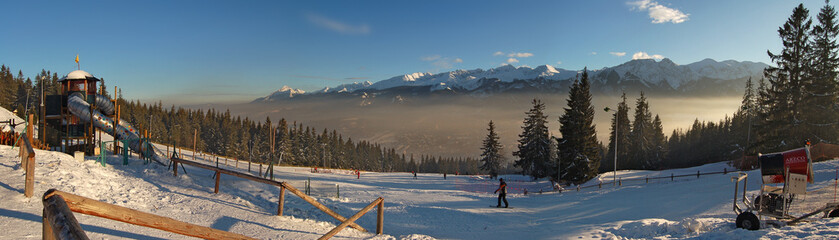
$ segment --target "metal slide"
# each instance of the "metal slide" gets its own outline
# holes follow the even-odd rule
[[[150,158],[163,165],[166,154],[156,148],[151,144],[145,144],[141,141],[136,129],[126,121],[120,120],[118,125],[114,129],[114,121],[98,110],[93,110],[92,116],[95,120],[93,123],[95,127],[111,135],[116,139],[125,140],[130,140],[135,139],[138,141],[129,141],[128,147],[133,151],[139,154],[147,152],[153,153]],[[77,92],[70,95],[67,101],[67,106],[71,113],[78,117],[83,121],[90,122],[91,113],[90,112],[90,105],[83,99],[84,97],[82,94]],[[109,115],[113,115],[114,111],[114,105],[104,96],[97,94],[95,103],[98,108]],[[152,151],[147,151],[146,147],[150,147]]]

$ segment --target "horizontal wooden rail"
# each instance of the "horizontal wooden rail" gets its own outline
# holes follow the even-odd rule
[[[281,182],[258,177],[248,174],[221,168],[197,162],[178,158],[173,158],[172,160],[174,164],[174,173],[177,177],[177,164],[184,164],[205,169],[216,172],[246,179],[258,182],[276,186],[283,188],[291,192],[307,202],[341,222],[345,222],[346,218],[338,214],[324,205],[318,202],[313,198],[309,196],[285,182]],[[367,230],[355,223],[351,223],[349,226],[360,231],[367,232]],[[278,214],[281,216],[283,203],[281,200],[278,204]],[[281,192],[285,192],[282,189]]]
[[[74,212],[100,217],[136,225],[153,228],[183,235],[206,239],[254,239],[247,236],[206,227],[183,222],[170,218],[147,213],[111,204],[101,202],[80,196],[52,189],[51,189],[44,194],[45,204],[47,204],[46,200],[57,196],[63,199],[69,209]],[[55,203],[59,200],[51,200]],[[51,229],[55,230],[58,228],[54,227]]]
[[[319,238],[319,240],[324,240],[328,239],[332,237],[365,214],[370,211],[373,207],[378,206],[380,207],[379,216],[380,218],[382,213],[381,209],[383,201],[383,198],[379,197],[374,201],[359,211],[359,212],[352,216],[341,224],[332,229],[331,231]],[[379,231],[378,234],[382,234]],[[377,223],[380,224],[382,223]]]

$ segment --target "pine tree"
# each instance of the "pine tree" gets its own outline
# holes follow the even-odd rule
[[[643,93],[642,92],[636,103],[634,118],[630,135],[630,155],[628,163],[628,167],[634,169],[653,169],[657,167],[650,159],[654,148],[653,135],[652,116],[649,110],[649,106]]]
[[[629,158],[629,153],[630,149],[629,146],[631,127],[628,115],[629,108],[626,101],[626,95],[624,92],[621,97],[622,101],[618,105],[617,112],[613,115],[610,127],[611,129],[608,150],[605,160],[601,165],[601,172],[610,171],[615,170],[615,144],[616,134],[618,137],[617,153],[618,161],[622,162],[617,164],[617,169],[626,169],[625,163]],[[617,120],[617,129],[615,129],[616,125],[615,124]]]
[[[544,114],[545,105],[538,99],[533,99],[532,103],[533,107],[526,113],[526,117],[524,121],[523,132],[519,135],[518,146],[518,150],[512,154],[520,159],[513,164],[521,168],[523,174],[529,175],[534,178],[540,178],[550,176],[553,170],[552,159],[550,152],[550,140],[547,125],[547,115]]]
[[[805,132],[804,136],[816,143],[821,142],[835,143],[839,142],[839,88],[836,81],[839,74],[839,45],[836,40],[839,29],[836,18],[837,14],[836,9],[827,2],[817,16],[818,23],[809,34],[812,36],[810,58],[811,67],[807,68],[810,83],[805,86],[805,101],[802,119],[804,123]]]
[[[596,177],[600,162],[601,155],[599,149],[599,144],[597,140],[595,128],[593,121],[594,115],[594,109],[591,102],[590,86],[586,67],[584,69],[580,78],[574,81],[571,87],[569,97],[567,101],[568,107],[564,109],[564,114],[559,118],[562,140],[557,140],[558,152],[558,156],[560,160],[561,179],[577,183],[582,183],[592,178]]]
[[[658,114],[656,114],[653,120],[652,125],[652,137],[653,149],[649,156],[649,163],[650,169],[661,169],[664,167],[664,163],[668,153],[667,143],[667,139],[663,131],[663,126],[660,118]]]
[[[491,120],[488,125],[488,134],[483,143],[481,158],[482,166],[481,164],[480,169],[488,172],[491,178],[495,178],[498,174],[502,163],[504,161],[504,157],[501,153],[503,147],[499,141],[499,137],[495,131],[494,123]]]
[[[763,133],[759,142],[761,150],[768,151],[777,151],[800,145],[807,136],[802,122],[803,92],[804,87],[807,83],[805,69],[809,67],[808,54],[810,47],[809,35],[812,21],[808,17],[809,11],[801,4],[794,9],[793,13],[783,26],[778,28],[778,32],[783,44],[783,48],[780,54],[774,54],[767,50],[767,54],[777,67],[770,67],[764,70],[764,74],[771,86],[761,93],[767,95],[762,98],[766,101],[760,103],[767,107],[766,115],[761,116],[760,128]]]

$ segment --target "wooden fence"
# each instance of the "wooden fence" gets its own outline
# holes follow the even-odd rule
[[[242,235],[183,222],[170,218],[147,213],[111,204],[101,202],[88,198],[56,190],[51,188],[43,195],[42,235],[42,239],[89,239],[74,216],[73,212],[85,214],[156,229],[188,236],[206,239],[255,239]]]
[[[373,207],[378,207],[377,216],[377,225],[376,234],[383,234],[383,204],[384,200],[380,197],[357,214],[348,219],[338,214],[324,205],[318,202],[313,198],[304,193],[285,182],[276,181],[213,166],[193,161],[177,158],[172,158],[174,175],[177,176],[178,172],[178,164],[188,165],[209,170],[215,172],[215,182],[214,193],[218,193],[221,174],[225,174],[257,182],[263,183],[280,187],[277,215],[282,215],[285,196],[285,191],[288,190],[310,204],[341,222],[340,225],[322,237],[321,239],[327,239],[336,234],[341,230],[348,226],[364,232],[368,231],[353,221],[357,220]]]
[[[651,181],[660,180],[667,180],[674,181],[679,178],[700,178],[700,176],[721,174],[724,175],[733,172],[726,169],[725,167],[723,171],[715,172],[710,172],[702,173],[698,171],[694,174],[688,174],[676,175],[672,172],[670,176],[651,177],[624,179],[619,178],[615,181],[605,182],[599,182],[598,184],[594,184],[586,186],[581,186],[579,185],[574,188],[570,189],[558,189],[559,193],[574,191],[578,192],[582,190],[589,189],[600,189],[605,186],[607,187],[611,185],[617,187],[618,187],[635,183],[638,184],[647,184]]]

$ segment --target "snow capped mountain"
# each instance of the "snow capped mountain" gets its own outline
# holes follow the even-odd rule
[[[767,67],[767,65],[762,63],[756,63],[747,61],[741,62],[730,60],[719,62],[709,58],[698,62],[685,65],[698,74],[705,77],[720,79],[729,79],[740,78],[748,76],[762,75],[763,69]]]
[[[588,70],[591,81],[596,88],[592,91],[618,93],[626,90],[671,93],[689,93],[696,92],[701,94],[723,89],[727,91],[737,87],[744,78],[762,76],[763,71],[768,65],[760,62],[738,61],[730,60],[719,62],[709,59],[685,65],[677,64],[667,58],[658,61],[651,59],[632,60],[616,66],[595,70]],[[517,67],[510,65],[487,69],[457,70],[435,74],[419,72],[394,77],[373,83],[369,81],[340,85],[334,88],[326,88],[311,94],[352,93],[358,91],[373,91],[380,92],[399,87],[404,91],[404,87],[421,87],[427,91],[447,91],[463,93],[478,93],[482,95],[512,91],[566,91],[563,87],[569,85],[555,82],[570,82],[582,71],[557,68],[550,65],[543,65],[533,68],[525,66]],[[295,90],[285,86],[282,89],[264,98],[255,101],[271,101],[275,99],[287,99],[303,93],[303,90]]]
[[[268,102],[273,101],[277,99],[286,99],[293,98],[298,95],[302,95],[306,93],[304,90],[300,89],[294,89],[288,86],[283,86],[282,88],[263,98],[256,99],[255,101]]]
[[[373,83],[369,81],[361,82],[362,83],[355,82],[347,84],[342,84],[334,88],[328,88],[328,87],[324,89],[324,92],[339,92],[337,93],[346,92],[352,92],[357,90],[366,88],[372,85]]]
[[[379,90],[403,86],[436,86],[431,89],[460,88],[472,90],[480,86],[479,79],[488,78],[496,78],[507,83],[517,79],[521,80],[541,78],[556,80],[568,79],[575,76],[578,71],[571,71],[563,69],[557,69],[549,65],[543,65],[536,68],[524,67],[515,67],[511,65],[506,65],[500,67],[487,70],[480,69],[468,70],[457,70],[437,74],[425,73],[416,73],[395,77],[372,84],[369,88]]]

